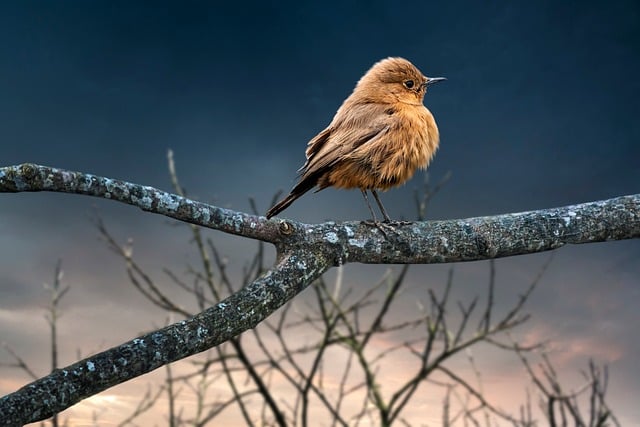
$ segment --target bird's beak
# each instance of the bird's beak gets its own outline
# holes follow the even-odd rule
[[[426,87],[430,86],[438,82],[442,81],[447,80],[446,78],[442,77],[433,77],[431,78],[427,77],[425,82],[424,85]]]

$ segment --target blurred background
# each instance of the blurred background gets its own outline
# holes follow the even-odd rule
[[[251,196],[263,213],[277,190],[288,191],[303,160],[307,141],[327,125],[360,76],[376,61],[389,56],[405,56],[427,75],[447,77],[447,81],[431,88],[424,101],[440,127],[441,147],[428,171],[432,183],[451,173],[449,181],[429,206],[429,219],[461,218],[554,207],[640,192],[640,54],[640,5],[636,1],[526,2],[332,2],[301,3],[235,2],[16,1],[0,3],[0,141],[2,166],[30,162],[96,174],[171,190],[166,163],[167,149],[173,149],[179,178],[192,198],[247,212]],[[164,266],[182,273],[195,258],[188,230],[166,219],[111,202],[69,194],[0,194],[0,337],[43,375],[49,369],[47,324],[43,317],[48,298],[42,284],[52,282],[57,259],[62,259],[65,283],[71,287],[64,300],[60,331],[60,362],[63,367],[82,355],[112,346],[166,322],[166,315],[139,295],[129,283],[123,262],[100,240],[92,220],[98,212],[119,242],[132,238],[136,259],[162,283]],[[559,370],[577,378],[588,357],[610,366],[609,402],[624,426],[640,419],[637,324],[640,320],[640,241],[624,241],[560,248],[527,307],[532,316],[526,333],[554,341],[552,354]],[[304,222],[368,219],[369,213],[359,193],[330,189],[301,198],[281,215]],[[497,261],[497,302],[515,301],[550,256],[543,254]],[[449,266],[413,266],[404,305],[412,310],[414,300],[426,299],[427,287],[442,288]],[[456,266],[456,297],[464,299],[485,293],[489,264],[480,262]],[[415,218],[414,192],[426,178],[419,173],[409,184],[381,195],[392,218]],[[229,273],[237,278],[256,242],[206,231],[229,261]],[[494,374],[496,397],[509,406],[510,392],[520,388],[524,370],[517,361],[501,362]],[[130,408],[136,385],[124,385],[108,391],[113,400],[100,418],[108,425]],[[375,281],[388,266],[349,265],[344,268],[345,282],[362,288]],[[2,367],[0,393],[4,395],[29,381],[22,372]],[[76,408],[68,416],[73,425],[84,425],[90,413]],[[144,388],[150,378],[136,380]]]

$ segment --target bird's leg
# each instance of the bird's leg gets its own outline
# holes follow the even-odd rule
[[[392,221],[386,211],[378,195],[376,190],[370,190],[374,197],[377,203],[384,218],[384,222],[391,223]]]
[[[374,223],[378,223],[375,213],[373,209],[370,204],[368,196],[366,192],[366,190],[362,190],[361,188],[361,192],[370,211]]]
[[[410,223],[409,221],[397,221],[391,220],[384,207],[377,193],[377,191],[373,190],[371,190],[372,193],[380,209],[380,210],[384,217],[384,223],[388,224],[397,225],[406,225]]]

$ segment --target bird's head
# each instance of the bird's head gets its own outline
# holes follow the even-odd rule
[[[415,105],[422,104],[426,92],[428,87],[433,84],[447,79],[442,77],[426,77],[409,61],[403,58],[395,57],[391,57],[382,60],[373,65],[365,75],[361,78],[356,87],[354,92],[358,93],[362,96],[375,101],[387,102],[392,100]]]

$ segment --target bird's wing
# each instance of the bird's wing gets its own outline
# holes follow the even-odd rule
[[[324,170],[350,154],[354,150],[366,144],[372,143],[386,133],[391,128],[391,120],[388,114],[384,114],[384,107],[379,104],[360,104],[351,106],[349,113],[339,120],[334,119],[330,126],[320,133],[310,141],[306,152],[307,160],[299,172],[304,177]]]
[[[332,132],[333,127],[331,125],[325,129],[309,141],[307,147],[305,154],[307,159],[304,165],[298,169],[297,173],[302,174],[306,170],[310,163],[310,162],[316,155],[325,145],[329,138]]]

